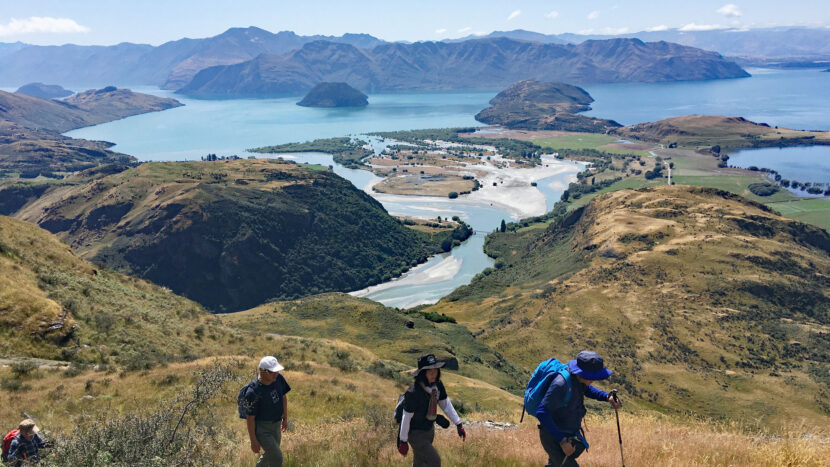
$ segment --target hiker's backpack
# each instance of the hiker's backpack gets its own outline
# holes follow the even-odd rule
[[[571,375],[568,369],[568,365],[552,358],[548,360],[541,362],[534,371],[524,393],[524,405],[521,420],[523,421],[525,411],[530,414],[535,415],[537,409],[545,395],[550,384],[557,375],[562,375],[566,383],[567,389],[563,403],[560,407],[566,406],[569,402],[572,395]]]
[[[402,417],[404,408],[405,393],[400,395],[397,401],[394,412],[394,419],[399,426],[402,421]]]
[[[250,407],[249,402],[245,399],[245,395],[248,389],[255,387],[256,379],[241,388],[238,394],[238,411],[239,417],[243,419],[247,419],[247,414]],[[258,393],[257,398],[254,403],[258,402]]]
[[[2,461],[8,461],[8,455],[10,448],[11,443],[14,438],[19,434],[19,429],[13,429],[4,436],[2,446]]]

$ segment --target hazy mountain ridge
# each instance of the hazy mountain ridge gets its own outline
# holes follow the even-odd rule
[[[618,35],[586,34],[545,34],[525,30],[495,31],[485,36],[469,36],[451,41],[456,42],[475,39],[503,37],[547,43],[568,43],[577,44],[589,40],[601,40],[615,38],[636,38],[647,42],[664,41],[714,51],[726,56],[762,57],[771,58],[800,57],[830,57],[830,31],[826,28],[777,27],[748,29],[725,28],[708,31],[685,31],[678,29],[669,29],[662,31],[643,31]]]
[[[114,83],[121,85],[154,85],[175,89],[187,83],[197,71],[207,66],[231,64],[249,60],[262,53],[283,54],[316,40],[348,43],[360,47],[371,47],[383,42],[367,34],[345,34],[339,37],[331,36],[300,36],[290,31],[283,31],[275,34],[256,27],[231,28],[219,35],[200,39],[185,38],[167,42],[156,47],[150,45],[125,43],[111,46],[80,46],[71,44],[60,46],[37,46],[25,44],[0,44],[0,83],[18,86],[27,82],[40,81],[56,82],[64,86],[75,85],[87,86],[94,85],[102,86]]]
[[[349,45],[320,41],[309,43],[298,50],[283,56],[261,55],[253,60],[236,65],[212,67],[201,71],[179,92],[198,97],[226,97],[295,95],[304,93],[321,81],[341,81],[369,92],[382,91],[479,89],[501,88],[524,79],[578,83],[619,82],[645,82],[731,78],[750,76],[744,70],[715,53],[668,43],[644,43],[636,39],[618,39],[607,41],[590,41],[576,46],[539,43],[500,38],[457,43],[423,42],[412,44],[381,44],[370,50],[361,50]]]

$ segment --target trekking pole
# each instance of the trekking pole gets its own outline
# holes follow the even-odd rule
[[[622,467],[625,467],[623,451],[623,447],[622,443],[620,426],[619,421],[619,417],[618,410],[615,406],[614,411],[615,409],[616,420],[618,432],[618,436],[620,448]],[[612,397],[615,402],[619,403],[619,400],[617,396],[617,389],[612,389],[611,393]]]

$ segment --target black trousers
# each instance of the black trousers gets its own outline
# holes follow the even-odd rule
[[[568,457],[566,462],[566,457],[560,445],[543,427],[539,426],[540,440],[544,449],[548,455],[548,462],[545,467],[578,467],[579,465],[575,459],[585,450],[585,446],[580,441],[573,441],[575,451],[572,456]]]

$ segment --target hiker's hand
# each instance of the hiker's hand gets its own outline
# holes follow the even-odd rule
[[[254,439],[251,439],[251,450],[255,453],[259,453],[261,448],[260,444],[259,444],[258,440]]]
[[[284,417],[282,420],[281,427],[281,431],[284,432],[286,431],[288,427],[287,418]]]
[[[623,406],[621,402],[618,398],[614,398],[613,394],[608,396],[608,400],[614,409],[619,409]]]
[[[567,438],[565,438],[560,442],[560,446],[566,456],[570,456],[575,452],[575,448],[571,440]]]
[[[457,429],[458,436],[462,438],[464,440],[466,440],[466,432],[462,424],[460,423],[456,425]]]
[[[401,455],[405,457],[408,453],[409,447],[408,443],[399,440],[398,443],[398,450]]]

